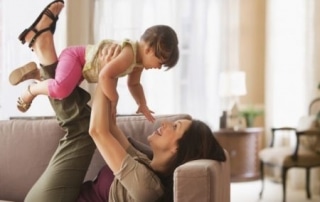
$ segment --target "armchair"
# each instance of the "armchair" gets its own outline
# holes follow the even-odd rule
[[[309,116],[300,118],[297,128],[288,127],[272,128],[271,131],[271,139],[270,143],[268,147],[263,149],[259,152],[260,166],[260,170],[261,176],[262,186],[260,194],[260,198],[262,197],[264,186],[264,166],[280,167],[281,171],[281,176],[283,192],[283,202],[287,201],[286,200],[286,183],[287,171],[291,168],[304,168],[306,171],[306,190],[307,198],[310,199],[311,198],[310,187],[310,169],[314,167],[320,167],[320,127],[316,120],[316,115],[320,110],[320,98],[316,98],[310,103],[309,108]],[[287,146],[277,147],[275,145],[275,136],[279,134],[284,131],[287,131],[295,137],[296,142],[293,148]]]

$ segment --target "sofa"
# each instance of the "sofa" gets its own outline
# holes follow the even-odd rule
[[[59,126],[54,118],[41,118],[18,118],[0,121],[0,201],[10,201],[19,202],[23,201],[28,191],[45,169],[58,144],[59,140],[65,134]],[[209,202],[230,202],[230,161],[227,152],[227,162],[219,162],[212,160],[207,160],[203,159],[191,161],[177,168],[174,173],[174,201],[179,202],[190,202],[194,201]],[[160,125],[163,120],[173,121],[177,119],[186,118],[190,119],[192,117],[187,114],[172,114],[170,115],[157,115],[155,124],[153,124],[147,121],[143,116],[137,115],[123,115],[117,117],[117,121],[120,127],[128,137],[136,143],[147,146],[147,141],[146,137],[152,133]],[[94,178],[100,169],[105,163],[97,150],[96,150],[87,173],[85,180],[90,180]]]

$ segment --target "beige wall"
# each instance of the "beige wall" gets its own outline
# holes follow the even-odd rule
[[[246,72],[247,94],[241,98],[241,104],[246,105],[253,105],[259,107],[264,107],[265,91],[264,77],[265,67],[265,14],[266,4],[265,0],[245,0],[240,2],[240,36],[239,40],[240,44],[239,48],[240,62],[240,69]],[[255,125],[263,127],[263,116],[261,116],[256,119]]]
[[[94,24],[92,23],[94,20],[94,1],[80,0],[75,1],[67,1],[66,8],[68,14],[66,19],[66,37],[67,35],[66,45],[81,45],[90,44],[94,43]],[[94,84],[90,84],[87,82],[82,82],[80,86],[92,94],[94,92],[95,86]],[[92,98],[88,104],[91,105],[92,103]]]
[[[67,17],[66,27],[67,31],[67,45],[75,45],[92,43],[93,41],[93,30],[94,32],[93,25],[94,1],[91,1],[82,0],[78,1],[67,1],[66,9],[68,14]]]

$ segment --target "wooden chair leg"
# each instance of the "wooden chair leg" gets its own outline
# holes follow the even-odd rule
[[[310,168],[306,168],[306,188],[307,198],[310,199],[311,198],[310,185]]]
[[[288,168],[282,167],[282,173],[281,171],[282,179],[283,194],[283,202],[287,201],[286,200],[286,177]]]
[[[260,177],[262,185],[261,186],[261,190],[259,194],[259,197],[261,200],[263,192],[264,188],[264,164],[261,160],[260,163]]]

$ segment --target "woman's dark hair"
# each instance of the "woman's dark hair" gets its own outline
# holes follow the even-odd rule
[[[167,70],[175,66],[178,61],[179,57],[178,40],[177,36],[174,30],[170,27],[166,25],[156,25],[151,27],[150,27],[145,31],[141,37],[141,40],[145,41],[154,51],[155,52],[155,56],[163,60],[164,64],[167,68]]]
[[[175,161],[171,168],[170,175],[166,176],[161,179],[165,187],[165,193],[162,200],[166,202],[173,201],[173,173],[176,168],[181,165],[192,160],[201,159],[210,159],[220,161],[226,161],[226,156],[223,149],[214,136],[209,126],[203,122],[198,120],[192,120],[190,127],[186,130],[182,137],[178,141],[178,148]]]

